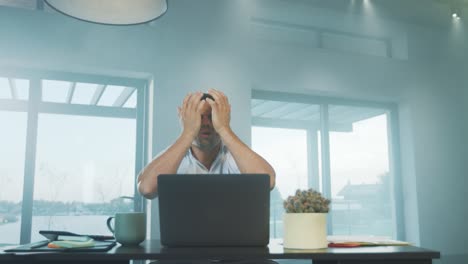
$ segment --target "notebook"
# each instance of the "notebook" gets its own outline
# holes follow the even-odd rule
[[[158,189],[161,245],[166,246],[266,246],[269,242],[269,219],[270,197],[269,176],[265,174],[176,174],[172,175],[158,175]]]
[[[13,246],[3,251],[6,252],[55,252],[60,251],[69,252],[67,251],[76,252],[92,252],[107,251],[115,246],[116,243],[113,236],[96,235],[80,235],[66,231],[40,230],[39,233],[48,239],[17,246]]]
[[[26,244],[18,246],[11,248],[5,249],[4,252],[97,252],[108,251],[116,245],[116,241],[95,241],[93,247],[64,248],[49,248],[47,245],[51,242],[48,240],[42,240],[44,241],[33,242],[35,243]]]

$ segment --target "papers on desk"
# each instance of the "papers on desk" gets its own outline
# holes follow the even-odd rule
[[[97,252],[108,251],[116,245],[116,241],[102,241],[92,240],[92,246],[90,246],[90,242],[80,242],[72,241],[73,244],[69,244],[71,242],[66,242],[67,244],[61,244],[56,247],[50,247],[49,245],[57,243],[57,241],[52,242],[47,240],[33,243],[13,246],[4,249],[3,252],[11,252],[17,254],[29,253],[33,253],[62,252]],[[59,242],[64,243],[64,240]]]
[[[80,235],[64,231],[42,231],[38,232],[48,239],[26,244],[8,246],[5,248],[0,247],[0,251],[9,253],[22,254],[44,252],[94,252],[107,251],[115,246],[116,242],[113,240],[104,240],[113,237],[98,235]]]
[[[352,247],[377,246],[406,246],[411,244],[408,242],[390,239],[386,237],[372,236],[328,236],[327,239],[329,243],[327,247],[339,247],[343,248]]]
[[[70,237],[66,240],[60,240],[52,241],[47,244],[48,248],[85,248],[92,247],[96,244],[95,243],[93,239],[88,237],[83,237],[78,236],[74,237]]]

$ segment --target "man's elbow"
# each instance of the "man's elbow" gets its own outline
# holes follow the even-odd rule
[[[149,186],[144,184],[140,181],[138,184],[138,190],[142,196],[148,199],[153,199],[157,197],[157,186]]]
[[[274,170],[275,169],[271,169],[268,173],[268,174],[270,177],[270,190],[273,190],[276,184],[276,174]]]
[[[273,190],[275,188],[276,182],[275,184],[275,179],[271,179],[270,182],[270,190]]]

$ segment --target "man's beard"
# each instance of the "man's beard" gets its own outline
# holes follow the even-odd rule
[[[192,145],[195,146],[203,151],[210,151],[217,147],[218,145],[221,141],[220,137],[217,135],[213,135],[213,137],[208,139],[205,139],[198,137],[192,142]]]

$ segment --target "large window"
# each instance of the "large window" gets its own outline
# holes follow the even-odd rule
[[[365,234],[391,237],[395,234],[393,229],[395,221],[393,215],[393,206],[391,202],[390,181],[387,113],[384,109],[329,105],[329,117],[330,123],[338,123],[347,118],[353,117],[347,129],[340,131],[330,129],[329,133],[330,159],[330,171],[332,206],[332,218],[333,234],[342,235],[360,235]]]
[[[22,200],[23,182],[25,146],[26,136],[26,113],[14,112],[0,111],[0,122],[2,125],[0,140],[0,159],[1,161],[0,170],[0,233],[2,234],[0,242],[9,242],[18,244],[20,236],[20,227],[19,222],[21,211],[20,204]]]
[[[273,189],[270,196],[270,213],[271,217],[270,226],[270,233],[272,237],[283,237],[282,217],[284,212],[282,207],[284,198],[293,193],[298,188],[307,188],[308,184],[307,147],[307,136],[305,130],[262,127],[252,127],[252,147],[258,153],[272,164],[274,164],[276,174],[281,176],[276,178],[276,188]]]
[[[392,145],[399,144],[393,139],[391,125],[396,126],[391,120],[395,118],[396,112],[394,105],[340,99],[254,91],[252,102],[252,147],[272,164],[277,174],[276,187],[271,194],[271,208],[270,231],[271,237],[283,237],[282,216],[284,212],[282,201],[294,193],[295,189],[313,188],[321,192],[332,201],[329,217],[329,235],[377,235],[401,239],[396,228],[397,218],[402,216],[394,198],[401,190],[393,183],[399,176],[396,170],[397,161],[391,154]]]
[[[147,86],[144,80],[58,73],[36,73],[25,73],[20,79],[16,76],[0,76],[0,121],[3,127],[0,139],[1,148],[0,159],[5,166],[0,167],[0,243],[26,243],[43,239],[39,234],[38,230],[63,230],[86,234],[109,234],[105,222],[108,216],[121,211],[144,211],[144,200],[136,193],[135,179],[137,172],[144,166],[144,130]]]
[[[24,79],[19,79],[5,78],[0,76],[0,122],[1,126],[0,133],[0,235],[0,243],[13,243],[18,244],[20,241],[20,234],[21,230],[19,222],[21,218],[21,205],[23,197],[23,191],[25,155],[27,124],[27,113],[25,112],[29,97],[29,81]]]

